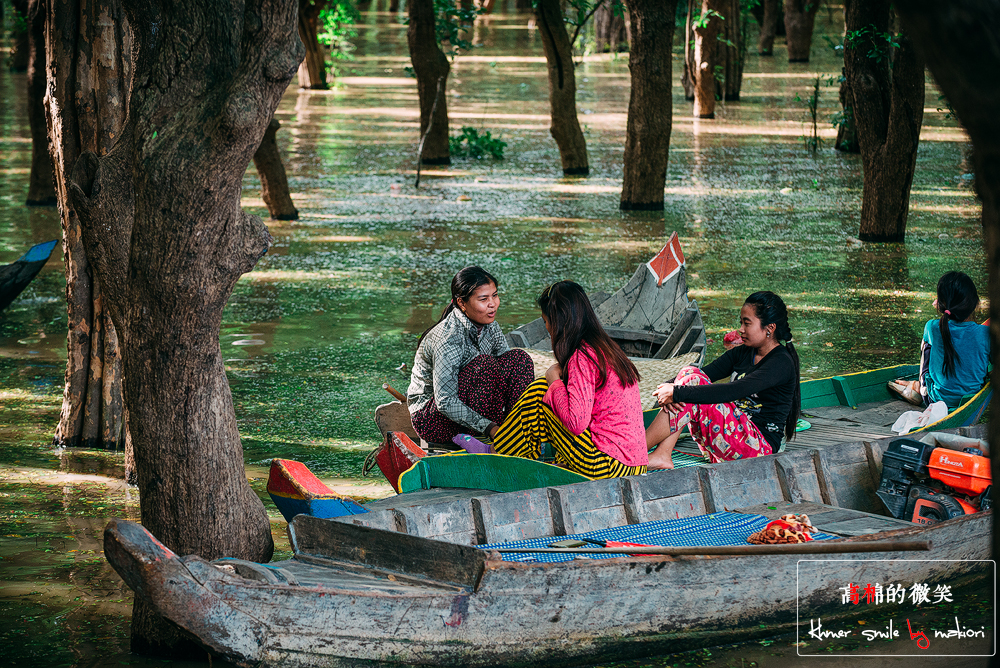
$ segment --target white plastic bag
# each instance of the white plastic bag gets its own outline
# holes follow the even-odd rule
[[[948,415],[948,408],[944,401],[940,401],[930,404],[923,412],[913,411],[906,411],[898,418],[892,426],[891,430],[901,435],[905,434],[914,429],[921,428],[944,418]]]

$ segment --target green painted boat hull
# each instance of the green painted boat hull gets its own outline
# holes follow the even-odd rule
[[[456,453],[452,454],[424,457],[399,477],[400,494],[423,489],[440,488],[454,488],[483,489],[502,493],[589,481],[588,477],[560,467],[538,461],[504,455]]]

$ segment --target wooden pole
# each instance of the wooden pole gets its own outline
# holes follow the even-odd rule
[[[407,402],[407,397],[398,391],[393,388],[387,383],[383,383],[383,388],[391,395],[396,399],[405,405]]]
[[[652,555],[679,556],[741,556],[797,554],[831,554],[904,551],[927,551],[931,549],[931,541],[879,541],[863,542],[812,541],[804,543],[768,545],[670,547],[651,546],[647,547],[634,546],[597,549],[583,548],[562,549],[550,548],[527,548],[495,549],[503,553],[597,554],[615,554],[641,556]]]

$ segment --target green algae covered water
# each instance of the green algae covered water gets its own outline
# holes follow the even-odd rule
[[[424,169],[420,189],[413,188],[418,121],[415,84],[409,76],[403,15],[390,15],[377,0],[362,15],[353,60],[338,64],[337,84],[329,91],[288,90],[277,112],[280,143],[300,221],[268,223],[277,244],[237,286],[225,313],[221,341],[244,445],[248,473],[261,496],[266,467],[273,456],[296,459],[360,497],[388,494],[388,485],[361,477],[362,462],[379,438],[370,415],[387,398],[381,383],[405,390],[416,339],[445,306],[452,274],[467,264],[481,264],[499,277],[502,302],[499,320],[506,329],[535,317],[534,299],[546,284],[569,277],[590,290],[614,291],[676,231],[687,255],[690,294],[701,305],[714,357],[748,293],[768,288],[785,297],[805,379],[914,361],[939,275],[955,268],[969,273],[984,292],[986,283],[978,205],[969,184],[966,137],[945,112],[930,81],[905,244],[862,244],[856,240],[861,192],[861,159],[832,150],[834,131],[824,120],[819,125],[824,144],[814,156],[804,148],[812,81],[837,76],[842,65],[817,35],[810,64],[787,64],[781,42],[773,58],[748,57],[741,101],[719,104],[716,120],[693,120],[679,84],[674,86],[674,120],[664,213],[623,213],[618,210],[629,83],[627,55],[588,55],[577,62],[578,104],[590,155],[591,176],[564,179],[549,131],[547,85],[540,40],[527,15],[496,13],[477,22],[473,50],[455,60],[447,92],[453,135],[464,125],[488,131],[507,142],[504,161],[456,159],[451,167]],[[136,492],[114,481],[121,457],[54,453],[48,445],[58,417],[65,357],[64,278],[56,256],[0,321],[0,665],[161,665],[127,654],[131,595],[101,557],[100,533],[108,516],[139,518]],[[61,236],[56,210],[24,208],[31,148],[24,101],[25,77],[0,69],[0,264],[14,260],[31,244]],[[778,639],[771,645],[648,661],[640,665],[796,665],[794,645]],[[267,218],[253,166],[244,179],[244,207]],[[822,12],[816,29],[835,38],[843,24],[837,12]],[[822,85],[820,119],[839,111],[836,88]],[[281,521],[271,505],[279,556],[289,554]]]

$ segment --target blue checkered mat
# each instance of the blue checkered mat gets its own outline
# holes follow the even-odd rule
[[[714,546],[747,545],[747,538],[752,534],[765,528],[769,520],[762,515],[727,512],[719,512],[694,517],[629,525],[573,535],[541,538],[478,546],[482,549],[499,550],[504,561],[533,562],[560,562],[572,560],[578,556],[595,559],[620,557],[624,555],[595,553],[586,555],[545,553],[505,553],[502,548],[547,548],[551,543],[567,539],[582,538],[628,542],[660,546]],[[836,537],[825,533],[811,534],[816,541]]]

